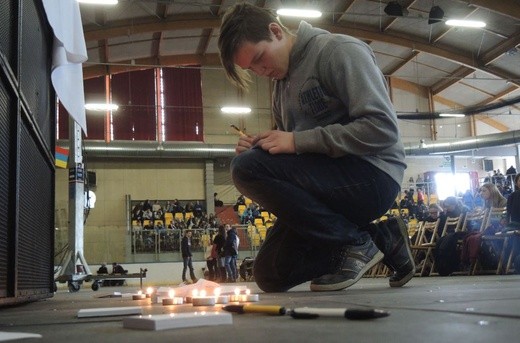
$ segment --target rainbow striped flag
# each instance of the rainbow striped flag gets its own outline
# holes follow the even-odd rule
[[[60,168],[67,168],[67,163],[69,152],[69,150],[58,146],[56,146],[55,151],[55,165]]]

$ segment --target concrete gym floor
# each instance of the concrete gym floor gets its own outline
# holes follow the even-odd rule
[[[260,304],[276,304],[288,307],[376,308],[389,311],[389,317],[370,320],[348,320],[340,318],[294,319],[289,316],[272,316],[260,314],[233,314],[233,324],[229,325],[183,328],[160,331],[147,331],[123,328],[123,317],[77,318],[78,309],[130,306],[143,306],[144,314],[155,314],[168,313],[172,307],[164,307],[160,304],[150,305],[149,299],[136,301],[125,298],[98,298],[114,292],[133,293],[137,287],[103,287],[95,293],[86,283],[79,292],[70,293],[64,288],[59,289],[53,298],[0,309],[0,332],[19,332],[40,334],[43,338],[27,338],[24,342],[137,342],[141,343],[160,342],[194,342],[198,341],[227,342],[456,342],[520,342],[520,275],[502,276],[415,277],[404,288],[389,288],[387,278],[364,278],[346,291],[317,293],[309,292],[309,284],[303,284],[286,293],[261,294],[254,283],[239,283],[260,294]],[[187,304],[176,307],[175,312],[195,311],[193,306]],[[210,311],[218,310],[218,306],[206,309]]]

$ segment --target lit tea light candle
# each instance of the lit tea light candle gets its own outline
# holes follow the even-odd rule
[[[241,297],[240,290],[239,288],[235,288],[234,292],[235,293],[230,296],[230,301],[234,302],[238,302],[241,301]]]
[[[193,306],[214,306],[215,304],[216,298],[213,296],[207,296],[205,290],[201,290],[198,296],[193,296],[192,301]]]
[[[250,289],[246,289],[244,297],[246,302],[258,302],[259,300],[259,295],[257,294],[251,294],[251,293]]]
[[[221,295],[221,288],[215,288],[214,293],[214,294],[216,301],[217,304],[228,304],[230,300],[230,297],[227,295]]]
[[[151,298],[153,293],[154,293],[154,288],[150,287],[149,286],[146,290],[146,298]]]
[[[192,295],[190,296],[186,296],[185,298],[185,302],[188,303],[192,303],[192,299],[197,296],[199,295],[199,293],[198,289],[193,289],[192,291]]]
[[[133,294],[132,297],[133,300],[141,300],[146,298],[146,294],[143,294],[141,290],[139,290],[137,294]]]
[[[169,298],[164,298],[162,301],[163,306],[168,305],[179,305],[183,304],[183,298],[181,297],[175,297],[175,292],[174,290],[170,290],[168,293]]]

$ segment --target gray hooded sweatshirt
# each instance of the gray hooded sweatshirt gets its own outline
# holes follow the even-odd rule
[[[389,97],[387,85],[382,73],[376,64],[375,57],[370,47],[360,40],[346,35],[332,34],[322,29],[314,28],[306,22],[301,22],[296,35],[296,40],[290,55],[288,75],[283,79],[275,81],[273,96],[273,107],[276,124],[279,130],[293,132],[297,153],[322,153],[334,158],[349,155],[358,156],[385,172],[400,185],[406,168],[404,149],[400,138],[396,115]]]

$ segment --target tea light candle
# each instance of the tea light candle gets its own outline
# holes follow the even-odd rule
[[[197,296],[198,296],[199,292],[198,289],[194,289],[193,291],[192,289],[192,295],[190,296],[186,296],[185,298],[185,302],[188,303],[192,303],[193,298]]]
[[[136,294],[133,294],[132,297],[133,300],[141,300],[146,298],[146,294],[143,294],[141,290]]]
[[[203,289],[198,296],[193,296],[192,301],[193,306],[214,306],[215,304],[216,298],[213,296],[206,296],[206,293]]]
[[[235,287],[234,294],[230,296],[230,301],[234,302],[238,302],[241,301],[240,289]]]
[[[168,305],[179,305],[183,304],[183,298],[181,297],[175,297],[175,292],[174,290],[170,290],[168,293],[169,298],[164,298],[162,301],[163,306]]]
[[[258,302],[259,300],[259,295],[257,294],[251,294],[251,291],[248,289],[246,289],[244,298],[246,302]]]
[[[230,297],[227,295],[221,295],[221,288],[215,288],[214,293],[214,295],[216,299],[216,303],[219,304],[228,304],[230,300]]]
[[[151,298],[153,293],[154,293],[154,289],[152,287],[148,287],[146,290],[146,298]]]

